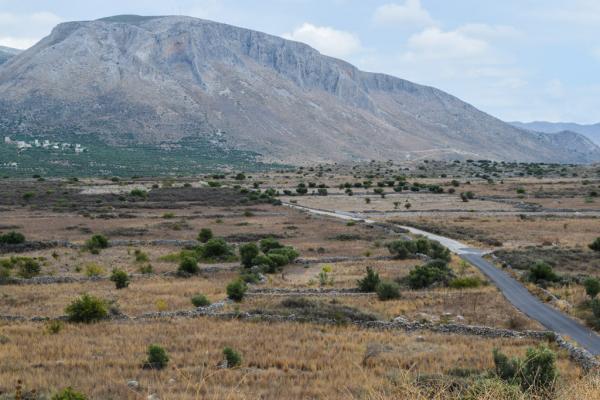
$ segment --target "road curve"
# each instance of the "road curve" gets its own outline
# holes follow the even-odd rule
[[[532,294],[522,285],[518,281],[483,258],[485,251],[471,248],[464,244],[455,240],[410,227],[396,225],[415,234],[419,234],[440,242],[456,254],[479,269],[498,287],[509,302],[526,315],[542,324],[547,329],[574,340],[593,355],[600,355],[600,336],[574,319],[544,303]],[[322,210],[285,203],[286,206],[310,212],[314,214],[323,215],[348,220],[363,221],[368,224],[372,224],[376,221],[363,218],[359,215],[347,212]]]

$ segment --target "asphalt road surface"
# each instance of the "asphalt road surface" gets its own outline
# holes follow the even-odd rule
[[[593,355],[600,355],[600,336],[580,323],[554,308],[544,303],[532,294],[522,285],[518,281],[483,258],[485,251],[471,248],[462,243],[455,240],[410,227],[397,225],[415,234],[419,234],[439,242],[466,261],[480,269],[500,290],[510,303],[526,315],[540,323],[547,329],[574,340]],[[360,215],[341,211],[322,210],[290,204],[284,204],[290,207],[310,212],[315,214],[350,220],[363,221],[368,224],[376,223],[375,221],[363,218]]]

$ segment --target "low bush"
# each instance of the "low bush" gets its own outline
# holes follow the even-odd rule
[[[104,272],[104,268],[100,265],[96,263],[92,262],[85,265],[85,275],[88,277],[96,277],[102,275]]]
[[[159,370],[165,368],[169,361],[169,357],[166,351],[162,346],[155,344],[151,344],[147,350],[147,360],[143,367],[146,369],[155,369]]]
[[[243,245],[239,247],[239,252],[242,265],[247,268],[251,267],[256,264],[253,264],[254,260],[259,256],[259,250],[258,246],[254,243],[248,243]]]
[[[192,257],[184,257],[181,261],[179,265],[178,271],[182,273],[192,274],[196,274],[199,272],[199,268],[196,259]]]
[[[554,272],[551,266],[546,263],[542,261],[537,261],[530,269],[528,275],[528,279],[529,281],[537,284],[547,282],[555,282],[560,279],[558,275]]]
[[[32,258],[28,257],[19,257],[17,262],[18,274],[21,277],[25,279],[30,279],[40,274],[41,270],[41,266],[40,266],[39,262]]]
[[[98,254],[102,249],[106,249],[109,244],[108,239],[104,236],[100,234],[96,234],[86,241],[85,245],[85,249],[89,251],[94,254]]]
[[[51,400],[85,400],[89,399],[83,394],[75,391],[72,388],[68,387],[70,388],[66,388],[55,394],[51,397]]]
[[[478,277],[474,276],[469,276],[471,277],[466,277],[456,278],[450,281],[449,285],[451,288],[460,289],[472,288],[476,288],[482,285],[481,281]]]
[[[121,289],[126,288],[128,287],[130,282],[130,278],[126,271],[120,269],[114,268],[111,275],[110,280],[115,283],[116,289]]]
[[[197,239],[199,242],[204,243],[209,242],[207,241],[213,238],[213,233],[211,229],[207,228],[202,228],[199,233]]]
[[[203,258],[209,259],[213,259],[222,258],[233,254],[233,250],[227,243],[224,239],[220,238],[212,238],[207,241],[200,251]]]
[[[421,289],[429,287],[435,284],[448,284],[451,278],[451,271],[445,261],[441,260],[435,260],[421,266],[417,266],[410,271],[407,279],[409,286],[413,289]]]
[[[275,239],[273,238],[265,238],[260,241],[260,250],[265,254],[272,250],[284,247],[284,246]]]
[[[589,246],[590,249],[597,252],[600,252],[600,237],[599,237],[595,239]]]
[[[204,295],[202,294],[198,294],[194,296],[191,299],[192,304],[196,307],[206,307],[210,305],[211,304],[210,300]]]
[[[384,301],[396,299],[400,298],[400,289],[399,285],[394,282],[388,281],[383,281],[378,284],[376,290],[379,300]]]
[[[227,285],[226,290],[228,298],[236,302],[241,302],[243,299],[247,290],[247,286],[245,282],[241,279],[237,279]]]
[[[87,294],[83,294],[82,296],[76,299],[66,307],[65,311],[70,322],[89,323],[100,321],[108,316],[108,310],[106,302],[103,300]]]
[[[586,294],[592,299],[594,299],[600,292],[600,279],[591,277],[589,277],[583,282],[586,292]]]
[[[374,271],[371,267],[367,267],[366,272],[366,276],[362,279],[357,281],[359,291],[364,292],[376,292],[377,288],[381,281],[378,273]]]
[[[12,231],[9,232],[4,234],[0,234],[0,244],[7,244],[11,245],[20,244],[24,243],[26,240],[24,235],[18,232]]]
[[[229,347],[225,347],[223,350],[223,355],[227,363],[227,368],[235,368],[241,365],[242,359],[241,355],[236,351]]]
[[[552,391],[558,375],[556,367],[556,354],[544,345],[540,345],[535,348],[528,348],[524,359],[514,358],[510,358],[495,348],[493,354],[496,375],[501,379],[511,384],[519,385],[524,391],[528,391],[535,394],[541,394],[547,397]]]

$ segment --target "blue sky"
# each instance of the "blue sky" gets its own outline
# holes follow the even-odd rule
[[[182,14],[224,22],[306,42],[326,54],[344,59],[365,70],[388,73],[406,79],[440,88],[504,120],[543,120],[587,123],[600,122],[600,0],[362,0],[173,0],[167,1],[143,0],[0,0],[0,45],[25,48],[49,33],[53,26],[62,21],[94,19],[119,14],[163,15]]]

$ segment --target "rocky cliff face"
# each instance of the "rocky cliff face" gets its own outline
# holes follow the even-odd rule
[[[20,50],[15,49],[2,46],[0,46],[0,64],[2,64],[6,62],[11,58],[21,52]]]
[[[600,159],[600,149],[594,146],[584,151],[558,146],[555,140],[508,125],[441,91],[389,76],[364,72],[343,61],[324,56],[306,45],[246,29],[188,17],[156,17],[118,16],[95,21],[62,23],[45,39],[0,67],[0,129],[30,133],[69,131],[99,135],[108,143],[125,144],[131,141],[153,144],[178,141],[185,137],[219,134],[240,148],[258,151],[268,159],[298,162],[305,160],[402,159],[406,157],[471,158],[534,161],[586,162]]]

